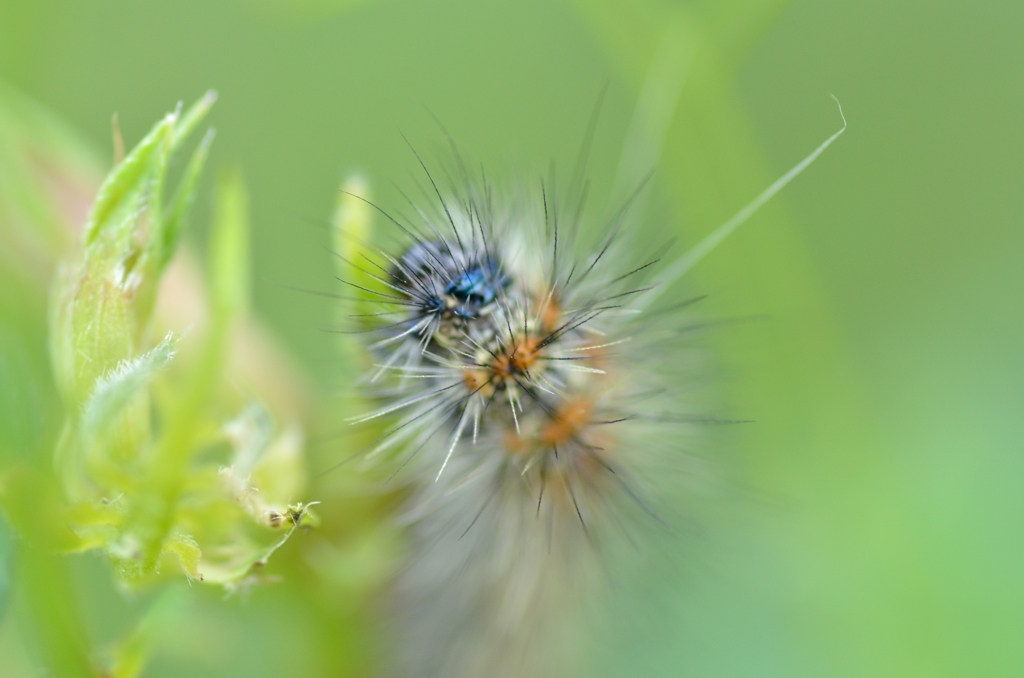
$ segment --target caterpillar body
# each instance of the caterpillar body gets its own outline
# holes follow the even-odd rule
[[[844,131],[844,127],[690,252],[664,267],[657,256],[637,260],[627,200],[600,229],[585,225],[585,186],[569,193],[565,215],[545,184],[498,199],[486,179],[471,180],[456,152],[462,185],[444,194],[427,172],[438,201],[416,209],[416,219],[399,218],[377,209],[403,233],[404,249],[368,257],[370,268],[354,267],[376,286],[359,286],[377,309],[359,315],[369,326],[367,347],[376,364],[367,379],[382,406],[354,419],[355,423],[386,422],[368,457],[390,456],[411,487],[404,517],[409,526],[412,552],[395,585],[399,672],[419,676],[539,676],[571,673],[583,613],[605,575],[606,556],[652,528],[670,533],[691,445],[712,418],[694,386],[706,360],[689,339],[701,325],[692,321],[691,307],[700,297],[673,297],[675,280],[792,179]]]

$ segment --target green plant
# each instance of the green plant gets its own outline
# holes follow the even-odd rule
[[[227,382],[227,353],[235,347],[248,302],[248,198],[239,173],[226,173],[219,179],[205,275],[205,308],[192,326],[158,331],[152,322],[162,280],[181,238],[213,138],[212,129],[196,146],[173,195],[166,190],[171,161],[213,105],[213,92],[187,110],[169,114],[109,173],[93,203],[78,245],[59,267],[52,289],[49,317],[51,369],[65,419],[49,465],[31,461],[25,450],[5,450],[0,475],[0,507],[22,541],[20,576],[24,578],[40,647],[54,671],[61,675],[136,675],[143,664],[150,630],[168,603],[157,603],[152,614],[103,661],[89,649],[77,620],[61,555],[90,550],[103,551],[120,581],[133,586],[181,578],[223,587],[230,593],[268,580],[264,572],[268,559],[296,530],[317,524],[309,503],[298,502],[304,486],[303,435],[296,421],[279,423],[257,395],[240,393]],[[26,389],[39,376],[27,374]]]

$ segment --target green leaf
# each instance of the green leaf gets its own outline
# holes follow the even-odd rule
[[[161,273],[173,254],[183,221],[194,197],[194,192],[207,155],[212,136],[208,133],[195,152],[180,186],[172,208],[166,212],[163,208],[164,187],[168,162],[171,156],[203,119],[217,97],[211,91],[177,120],[171,134],[154,159],[151,181],[143,183],[143,194],[139,205],[145,209],[145,219],[136,220],[135,238],[145,241],[135,252],[129,252],[125,274],[133,276],[125,282],[129,289],[135,290],[134,308],[140,327],[145,326],[153,306]],[[138,259],[133,268],[130,262],[134,257]]]
[[[222,485],[235,502],[259,524],[267,525],[270,512],[284,515],[286,506],[297,498],[305,483],[301,433],[294,427],[286,427],[275,435],[274,424],[269,413],[260,402],[252,402],[238,416],[222,428],[234,451],[229,466],[220,469],[219,475]]]
[[[97,380],[92,394],[84,406],[80,420],[79,429],[83,445],[88,449],[106,428],[113,424],[116,418],[132,399],[146,388],[154,376],[173,359],[178,339],[172,333],[168,333],[158,345],[146,353],[124,361]]]
[[[311,502],[306,504],[301,503],[288,506],[281,518],[281,526],[287,526],[287,530],[272,544],[268,546],[250,548],[243,552],[238,552],[230,562],[204,566],[203,582],[222,585],[230,593],[249,588],[272,580],[264,574],[265,567],[276,551],[283,547],[299,528],[317,527],[320,519],[310,509],[320,502]]]
[[[54,288],[54,297],[51,303],[50,336],[52,365],[61,394],[71,411],[78,409],[94,388],[95,380],[120,361],[131,356],[134,350],[137,327],[122,288],[110,277],[88,272],[83,264],[60,269]]]
[[[214,324],[224,325],[247,310],[250,282],[248,227],[248,195],[239,171],[231,171],[222,176],[218,187],[214,221],[210,235],[208,271],[211,304]]]
[[[283,428],[276,437],[271,440],[253,469],[251,476],[252,481],[266,502],[278,504],[294,502],[300,495],[306,484],[306,474],[303,437],[300,429],[294,425]]]
[[[179,562],[189,579],[203,580],[203,576],[198,569],[201,556],[201,551],[195,540],[189,535],[174,533],[165,540],[161,554],[174,556]]]
[[[365,329],[373,326],[380,297],[376,293],[391,295],[393,291],[380,282],[380,268],[388,268],[388,263],[383,261],[373,246],[374,212],[371,203],[371,191],[368,183],[361,175],[351,175],[339,190],[331,224],[335,269],[341,285],[339,302],[336,306],[338,324],[347,328],[355,323]],[[337,337],[338,350],[347,362],[368,371],[373,362],[363,343],[355,340],[351,334],[339,333]],[[353,400],[350,406],[362,400],[357,393],[346,394]]]
[[[373,223],[369,185],[363,177],[355,175],[348,178],[338,193],[338,197],[332,221],[332,236],[337,274],[345,286],[342,293],[345,298],[340,306],[346,315],[362,316],[372,312],[372,303],[376,297],[369,290],[393,292],[384,288],[371,271],[376,270],[372,262],[379,259],[372,247]]]
[[[109,175],[102,185],[88,217],[83,232],[83,241],[87,248],[92,245],[113,214],[139,186],[140,179],[153,170],[152,157],[169,142],[176,120],[176,114],[167,114]]]
[[[274,426],[270,414],[260,402],[253,402],[246,406],[236,418],[226,424],[223,429],[234,450],[231,465],[241,477],[248,477],[264,454],[272,438]]]
[[[205,164],[214,135],[212,128],[206,134],[193,155],[169,211],[164,220],[162,236],[159,241],[159,250],[158,261],[161,268],[167,264],[174,252],[185,220],[195,200],[196,189]]]
[[[210,235],[208,270],[210,298],[210,324],[203,341],[202,353],[183,387],[173,395],[161,437],[157,440],[135,494],[138,503],[127,521],[125,532],[133,543],[131,563],[125,563],[121,572],[126,576],[142,576],[154,572],[173,532],[179,509],[179,502],[189,476],[189,465],[195,453],[204,411],[223,373],[228,333],[233,321],[247,306],[249,284],[248,225],[248,197],[239,173],[225,174],[219,182],[214,220]]]
[[[151,172],[162,173],[170,156],[178,149],[209,111],[216,99],[216,92],[210,91],[183,115],[178,112],[167,114],[108,176],[101,188],[85,225],[83,237],[87,247],[91,244],[114,213],[134,191],[139,189],[141,181]],[[156,176],[156,185],[153,197],[159,202],[162,192],[162,176]],[[161,230],[158,217],[153,225],[155,232]]]
[[[177,197],[165,220],[163,207],[165,178],[172,153],[201,121],[215,98],[209,94],[182,116],[177,112],[168,115],[111,171],[97,195],[83,232],[83,251],[78,259],[66,267],[56,282],[51,324],[52,360],[66,403],[76,410],[94,389],[94,381],[123,360],[131,358],[153,306],[161,273],[171,255],[208,151],[209,138],[195,152]]]
[[[176,152],[182,144],[202,121],[218,98],[215,90],[210,90],[182,115],[174,130],[171,142],[171,153]]]

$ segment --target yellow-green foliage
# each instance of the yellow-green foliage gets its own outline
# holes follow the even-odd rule
[[[77,625],[72,596],[59,593],[68,584],[62,554],[92,550],[104,551],[118,578],[128,585],[179,578],[222,586],[230,593],[268,580],[262,572],[269,558],[297,530],[318,522],[301,498],[305,483],[303,432],[292,422],[282,426],[254,394],[242,399],[223,383],[231,333],[247,310],[249,293],[248,196],[239,173],[225,173],[218,184],[208,249],[205,317],[191,319],[198,327],[155,333],[149,325],[162,281],[185,223],[212,140],[212,130],[195,148],[172,199],[166,199],[168,166],[200,123],[216,97],[211,92],[187,111],[169,114],[109,173],[93,203],[78,246],[59,267],[50,295],[49,334],[52,376],[65,413],[60,435],[53,441],[52,465],[18,462],[18,450],[0,449],[0,509],[24,542],[25,582],[42,649],[59,675],[93,675],[105,665],[114,676],[135,676],[144,664],[148,632],[144,623],[115,648],[106,662],[92,655]],[[188,361],[177,356],[183,348],[191,348]]]

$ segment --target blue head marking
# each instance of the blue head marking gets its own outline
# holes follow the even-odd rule
[[[491,302],[496,295],[495,285],[488,273],[479,267],[474,267],[459,275],[445,287],[445,292],[461,302],[485,305]]]
[[[463,321],[469,321],[479,317],[481,310],[494,302],[497,297],[511,282],[503,270],[498,258],[486,252],[471,259],[465,264],[459,262],[449,245],[439,241],[418,241],[411,245],[395,264],[392,274],[395,283],[414,300],[419,315],[441,314]]]
[[[499,292],[507,286],[508,281],[496,260],[488,256],[478,262],[469,265],[450,282],[445,287],[445,294],[451,297],[459,303],[453,311],[459,318],[470,319],[475,318],[479,309],[493,302]]]

